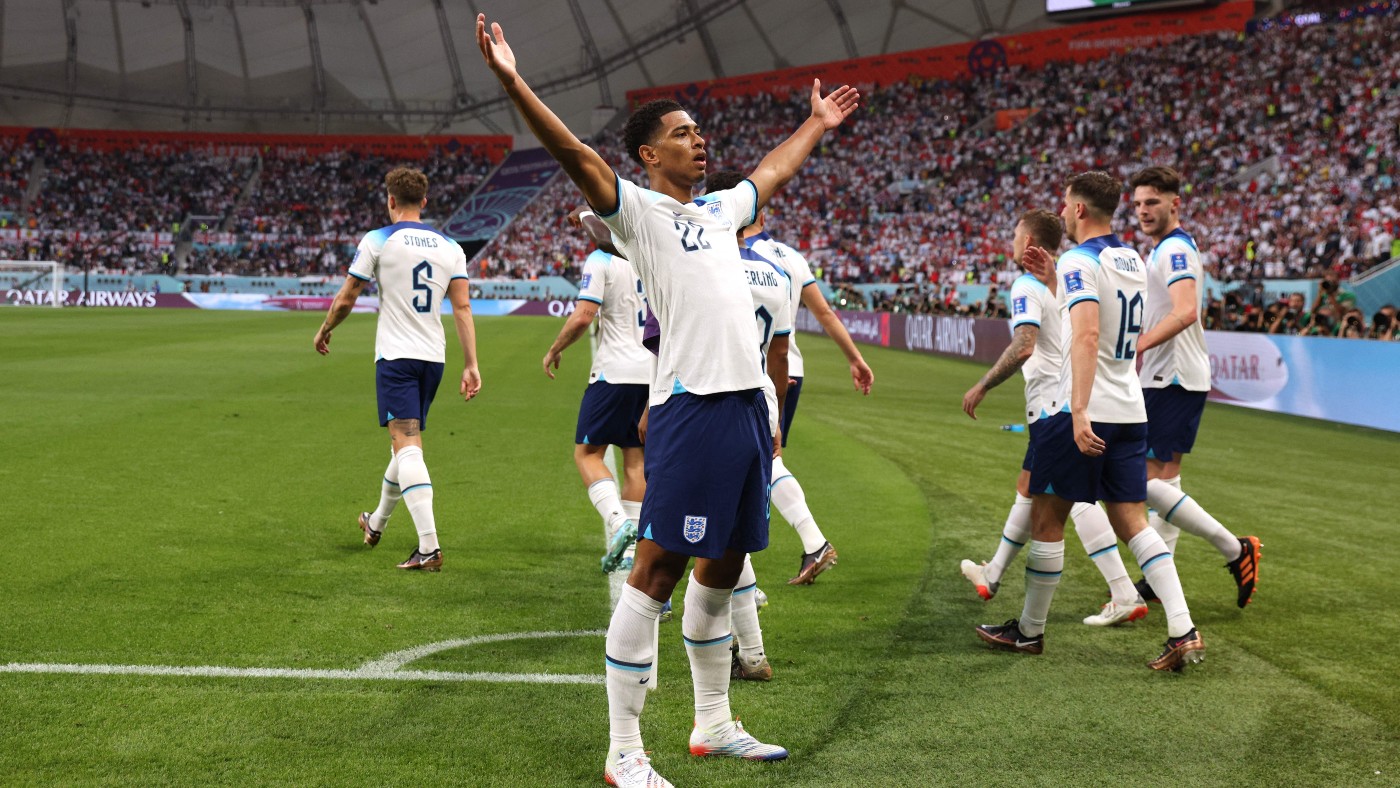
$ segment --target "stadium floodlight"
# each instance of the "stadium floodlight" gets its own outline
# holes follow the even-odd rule
[[[5,294],[3,303],[14,305],[34,305],[60,307],[66,303],[67,297],[64,288],[64,269],[61,263],[52,261],[0,260],[0,286]]]

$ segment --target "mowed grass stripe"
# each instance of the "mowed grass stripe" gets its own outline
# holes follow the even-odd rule
[[[1400,632],[1386,605],[1396,547],[1384,537],[1400,442],[1392,435],[1211,405],[1185,487],[1228,525],[1265,541],[1260,598],[1247,612],[1234,609],[1232,584],[1209,545],[1183,536],[1177,563],[1211,651],[1201,671],[1158,677],[1141,665],[1161,647],[1161,611],[1124,630],[1090,631],[1077,622],[1102,601],[1101,581],[1070,535],[1066,578],[1057,595],[1046,655],[1035,659],[987,651],[970,627],[1019,614],[1022,578],[1013,570],[995,601],[980,603],[956,571],[959,558],[988,558],[1011,497],[1025,438],[995,429],[1019,417],[1019,380],[992,392],[975,424],[957,410],[961,394],[982,370],[974,365],[869,349],[877,390],[869,400],[851,393],[844,363],[826,340],[802,337],[810,369],[788,458],[819,521],[842,553],[841,564],[811,588],[786,588],[801,548],[775,514],[771,548],[755,557],[760,583],[774,601],[763,620],[776,681],[734,686],[734,707],[753,731],[793,749],[788,764],[697,763],[684,754],[690,714],[689,676],[676,622],[662,630],[662,691],[652,696],[642,726],[662,772],[681,785],[1036,783],[1334,783],[1393,779],[1400,714],[1389,646]],[[469,406],[454,401],[456,350],[425,437],[450,569],[431,579],[392,571],[415,539],[402,509],[377,551],[358,545],[354,512],[373,506],[385,439],[373,421],[372,321],[357,315],[336,332],[333,356],[321,360],[309,348],[318,315],[0,310],[5,347],[0,422],[10,440],[0,466],[12,502],[0,660],[344,668],[396,649],[491,632],[600,628],[608,618],[606,585],[596,570],[597,521],[569,460],[573,423],[588,364],[583,347],[566,354],[562,380],[549,383],[537,367],[558,320],[480,319],[485,395]],[[0,771],[19,784],[49,781],[256,784],[457,783],[488,785],[597,784],[606,737],[606,699],[598,688],[317,682],[287,680],[0,676]],[[596,672],[602,638],[581,638],[535,647],[517,642],[439,653],[407,667],[425,670]]]

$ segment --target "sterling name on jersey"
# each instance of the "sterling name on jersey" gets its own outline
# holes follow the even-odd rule
[[[1011,317],[1009,321],[1013,332],[1022,325],[1033,325],[1039,328],[1032,357],[1021,367],[1025,382],[1026,417],[1029,424],[1059,411],[1063,403],[1057,400],[1060,375],[1065,362],[1061,347],[1061,319],[1060,308],[1055,296],[1043,282],[1029,274],[1023,274],[1014,281],[1010,290]]]
[[[1076,306],[1095,301],[1099,307],[1099,344],[1094,385],[1089,397],[1088,414],[1091,421],[1110,423],[1142,423],[1146,421],[1144,400],[1135,367],[1135,345],[1142,326],[1146,293],[1146,265],[1137,252],[1111,234],[1089,239],[1062,255],[1057,262],[1056,271],[1061,309],[1063,364],[1057,395],[1062,411],[1069,411],[1072,382],[1072,311]]]
[[[610,214],[597,213],[608,226],[621,253],[629,259],[642,282],[647,301],[660,323],[660,344],[650,404],[661,405],[674,393],[710,394],[763,388],[766,378],[758,359],[759,338],[755,325],[753,301],[745,277],[739,275],[737,230],[755,220],[757,201],[756,189],[747,179],[731,190],[712,193],[683,204],[667,196],[617,178],[618,204]]]
[[[792,283],[791,312],[794,322],[801,303],[801,292],[807,285],[817,282],[805,257],[787,245],[775,240],[766,232],[762,232],[748,239],[751,248],[761,256],[781,267],[786,273]],[[804,377],[804,365],[795,332],[789,339],[789,376],[796,378]]]
[[[465,254],[458,244],[429,225],[415,222],[400,222],[368,233],[361,240],[349,271],[350,275],[366,281],[378,280],[380,305],[376,336],[376,359],[414,359],[441,363],[445,361],[445,340],[441,317],[441,304],[451,279],[467,279]]]
[[[1176,384],[1189,391],[1209,391],[1211,387],[1210,361],[1205,342],[1202,320],[1198,319],[1166,342],[1143,352],[1140,377],[1143,388],[1163,388]],[[1166,319],[1173,309],[1169,288],[1179,282],[1192,281],[1196,282],[1198,310],[1203,274],[1198,250],[1193,238],[1179,227],[1164,237],[1148,257],[1147,304],[1144,325],[1149,328]]]
[[[642,335],[646,312],[641,280],[637,278],[629,261],[596,249],[585,261],[578,300],[599,304],[598,346],[593,356],[589,382],[603,381],[616,384],[650,384],[652,356],[642,345]]]
[[[793,336],[793,326],[791,303],[792,284],[784,270],[751,248],[741,246],[740,253],[743,274],[751,291],[755,322],[760,341],[758,350],[762,368],[766,369],[767,357],[774,338],[778,336]],[[776,434],[781,415],[777,407],[776,390],[770,376],[765,376],[764,390],[769,410],[770,433]]]

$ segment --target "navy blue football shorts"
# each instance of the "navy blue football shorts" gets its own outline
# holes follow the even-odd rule
[[[410,359],[381,360],[376,362],[376,383],[379,420],[382,427],[393,419],[418,419],[420,429],[426,429],[426,417],[442,378],[444,370],[444,363]]]
[[[788,388],[784,405],[781,422],[782,433],[780,442],[783,447],[787,446],[788,438],[798,405],[804,378],[800,377],[793,377],[796,383]]]
[[[1022,466],[1022,471],[1032,471],[1035,454],[1035,443],[1032,437],[1028,443]],[[1033,429],[1034,423],[1031,426]]]
[[[1073,419],[1069,412],[1061,412],[1038,420],[1031,427],[1033,456],[1029,489],[1032,494],[1053,494],[1070,501],[1092,503],[1096,501],[1115,502],[1140,502],[1146,500],[1146,423],[1124,424],[1092,422],[1094,433],[1107,444],[1105,452],[1096,458],[1081,453],[1074,440]]]
[[[650,539],[668,551],[711,559],[720,558],[728,548],[751,554],[765,548],[768,542],[769,494],[772,460],[772,444],[767,403],[762,389],[708,395],[674,394],[666,402],[650,409],[645,464],[647,484],[639,522],[641,538]]]
[[[1147,458],[1170,462],[1176,453],[1186,454],[1192,450],[1207,398],[1208,392],[1190,392],[1177,384],[1163,388],[1143,388],[1148,424],[1147,444],[1148,448]]]
[[[588,386],[581,401],[576,428],[575,444],[608,445],[626,448],[642,446],[637,427],[647,407],[649,388],[647,384],[614,384],[599,380]]]

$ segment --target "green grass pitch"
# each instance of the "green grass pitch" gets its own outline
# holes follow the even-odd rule
[[[798,563],[799,541],[775,514],[771,548],[754,559],[771,604],[762,618],[775,681],[733,686],[733,707],[752,732],[791,749],[790,760],[773,764],[698,761],[686,754],[692,691],[677,620],[662,627],[660,690],[650,697],[642,726],[657,768],[679,786],[856,785],[1393,785],[1400,782],[1400,616],[1395,613],[1400,436],[1212,405],[1184,476],[1187,489],[1231,528],[1263,538],[1260,593],[1247,611],[1236,610],[1232,582],[1210,546],[1184,535],[1177,562],[1209,655],[1200,670],[1161,676],[1144,667],[1165,638],[1160,607],[1135,625],[1103,632],[1078,623],[1104,599],[1103,583],[1072,537],[1043,657],[990,652],[971,628],[1018,615],[1023,584],[1015,570],[992,603],[978,601],[956,569],[960,558],[989,558],[1011,498],[1025,437],[997,430],[1019,413],[1019,380],[992,393],[974,424],[958,408],[980,366],[876,349],[866,351],[878,378],[871,398],[857,396],[830,341],[802,336],[809,374],[787,457],[842,561],[811,588],[784,585]],[[560,322],[529,318],[479,319],[484,393],[467,406],[455,397],[456,349],[424,437],[447,567],[435,576],[395,571],[416,537],[402,507],[375,551],[361,545],[354,515],[374,506],[388,441],[373,419],[372,318],[356,315],[338,331],[328,359],[310,348],[319,315],[151,311],[0,309],[0,485],[4,498],[0,662],[349,670],[397,650],[485,634],[604,629],[609,616],[607,583],[596,567],[602,531],[570,460],[574,419],[588,364],[586,347],[567,352],[560,381],[547,381],[539,363]],[[601,685],[354,679],[0,673],[0,783],[18,785],[599,785],[607,741],[606,693]],[[602,674],[602,636],[495,642],[438,652],[406,667],[422,671]]]

